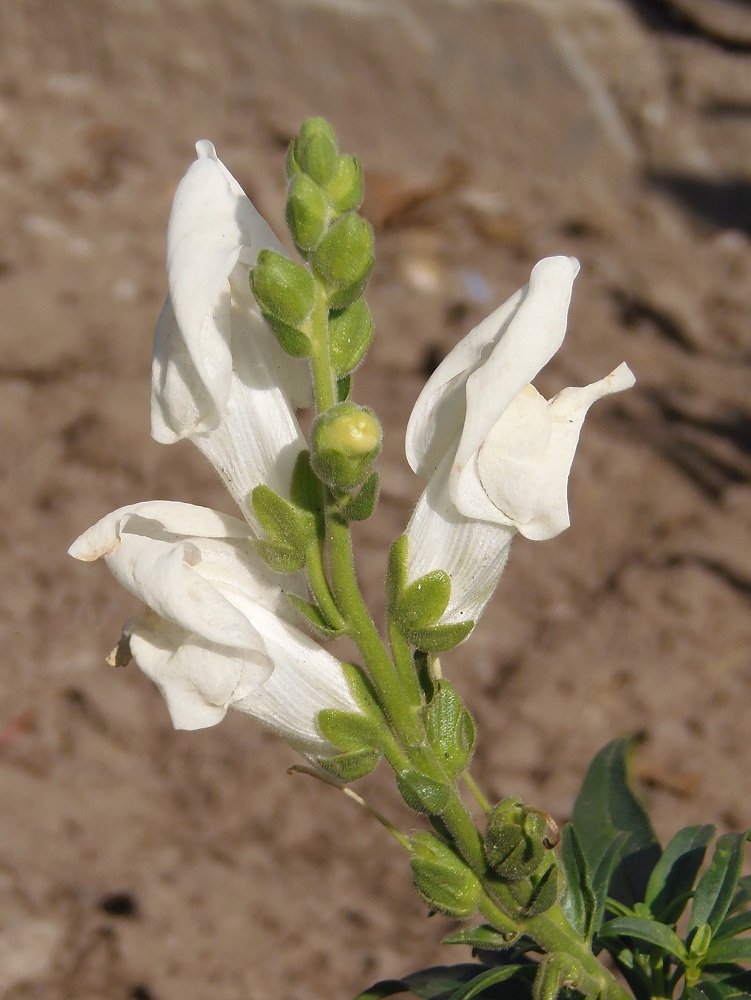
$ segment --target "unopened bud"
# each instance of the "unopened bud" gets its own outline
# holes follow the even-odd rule
[[[333,488],[345,492],[361,485],[371,472],[371,466],[381,449],[382,431],[378,418],[372,410],[346,401],[337,405],[317,417],[312,428],[313,451],[311,457],[311,465],[319,478]]]
[[[326,229],[328,217],[328,201],[323,189],[306,174],[300,172],[290,184],[286,208],[286,218],[289,230],[297,248],[303,252],[313,250],[320,241]]]
[[[547,822],[543,814],[529,809],[517,798],[510,797],[503,800],[494,807],[488,818],[484,846],[486,858],[491,869],[499,876],[508,881],[515,881],[530,875],[543,863],[547,852],[545,841]]]
[[[364,188],[362,169],[360,163],[354,156],[339,155],[333,177],[325,187],[332,206],[337,212],[344,213],[358,208],[363,200]]]
[[[446,844],[435,835],[425,830],[412,836],[411,841],[413,854],[410,862],[415,885],[420,895],[431,909],[456,918],[469,918],[476,912],[482,893],[482,888],[477,878],[460,857]]]
[[[318,117],[311,117],[304,122],[294,143],[294,162],[317,183],[324,185],[330,181],[334,174],[337,164],[338,151],[336,137],[331,126],[325,119]]]
[[[315,298],[315,288],[312,276],[305,268],[273,250],[264,249],[259,254],[257,263],[250,274],[251,288],[265,318],[283,349],[289,354],[296,357],[308,357],[311,350],[310,340],[303,327],[314,306]]]
[[[338,309],[348,305],[361,295],[373,266],[374,257],[372,228],[368,222],[354,213],[349,213],[331,227],[318,246],[311,260],[313,267],[329,284],[335,286],[329,298],[330,307]]]

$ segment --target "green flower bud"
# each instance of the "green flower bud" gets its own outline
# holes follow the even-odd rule
[[[477,878],[458,855],[433,833],[424,831],[416,834],[410,839],[413,853],[410,863],[414,882],[419,894],[431,909],[456,918],[469,918],[476,912],[482,893],[482,888]]]
[[[294,143],[294,162],[317,183],[325,185],[332,179],[337,165],[338,152],[336,136],[330,124],[322,117],[311,117],[304,122]]]
[[[329,214],[328,201],[324,192],[307,174],[299,173],[290,183],[286,207],[286,218],[289,230],[298,249],[303,253],[314,249],[320,241],[325,232]]]
[[[283,349],[293,357],[308,357],[311,351],[310,339],[304,326],[315,304],[315,287],[313,278],[307,269],[273,250],[264,249],[259,254],[257,263],[250,273],[251,288],[265,318]]]
[[[366,284],[374,263],[373,230],[368,222],[354,213],[348,213],[332,226],[321,241],[311,259],[312,266],[330,285],[335,286],[329,297],[329,304],[332,309],[339,309],[348,305],[360,296]]]
[[[547,822],[543,814],[527,808],[521,800],[509,796],[494,807],[488,818],[484,846],[486,859],[491,869],[503,879],[512,882],[531,875],[544,863],[547,852],[545,841]]]
[[[441,687],[428,707],[427,732],[430,743],[446,771],[455,776],[459,775],[467,768],[473,752],[475,739],[475,729],[472,717],[464,705],[455,688],[448,682],[442,680]]]
[[[354,157],[343,155],[338,157],[334,176],[325,187],[332,206],[338,212],[343,213],[357,209],[363,200],[364,188],[362,169],[359,161]]]
[[[382,434],[381,427],[377,417],[371,409],[346,401],[317,416],[312,429],[313,452],[311,458],[311,466],[320,479],[335,490],[346,492],[362,484],[370,475],[372,464],[381,450]]]
[[[335,376],[339,378],[355,369],[363,359],[372,341],[374,328],[372,315],[364,299],[359,298],[348,307],[331,315],[329,321],[329,337],[331,361]]]

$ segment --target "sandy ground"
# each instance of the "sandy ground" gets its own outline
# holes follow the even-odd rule
[[[471,326],[526,280],[532,263],[551,253],[575,253],[582,262],[566,345],[538,381],[543,392],[592,381],[626,359],[639,377],[637,390],[598,405],[586,425],[571,484],[572,528],[552,543],[517,542],[499,592],[474,637],[444,663],[481,723],[476,777],[496,795],[517,791],[565,820],[588,759],[614,734],[641,733],[640,774],[663,837],[685,822],[714,821],[723,829],[750,826],[751,454],[749,295],[751,272],[751,12],[735,0],[122,0],[0,0],[0,339],[2,449],[0,750],[0,994],[6,1000],[345,1000],[376,978],[463,955],[438,946],[448,923],[425,920],[399,847],[342,796],[286,771],[294,755],[240,716],[202,733],[173,733],[160,696],[135,667],[114,673],[102,661],[135,605],[102,568],[76,564],[64,554],[71,539],[101,515],[132,500],[174,498],[232,510],[221,486],[191,446],[159,447],[148,436],[148,377],[152,331],[164,294],[164,232],[172,195],[200,137],[207,137],[277,229],[283,202],[282,151],[304,116],[325,113],[365,167],[380,256],[369,296],[379,339],[357,378],[358,399],[378,407],[386,425],[382,508],[357,534],[368,592],[378,608],[386,545],[403,527],[420,488],[403,458],[403,427],[428,370]],[[362,783],[362,793],[409,828],[384,773]]]

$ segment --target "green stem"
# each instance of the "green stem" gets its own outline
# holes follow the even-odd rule
[[[472,777],[468,770],[463,773],[462,777],[465,783],[478,804],[487,816],[491,810],[491,804],[485,796],[478,785]]]
[[[317,539],[308,546],[306,553],[306,567],[310,589],[323,614],[333,628],[338,630],[346,628],[346,624],[335,602],[325,571],[321,546]]]
[[[388,631],[389,641],[395,666],[401,682],[410,701],[413,705],[418,706],[422,704],[423,698],[422,691],[416,673],[414,662],[409,645],[394,619],[389,616],[388,625]]]

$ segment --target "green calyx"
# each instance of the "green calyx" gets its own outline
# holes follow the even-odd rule
[[[455,918],[469,918],[476,912],[482,895],[482,888],[480,882],[459,856],[443,841],[433,833],[423,831],[413,835],[410,841],[412,850],[411,867],[414,882],[419,894],[431,909]]]
[[[380,423],[373,410],[350,402],[344,402],[336,405],[318,416],[313,424],[311,466],[322,481],[336,491],[346,492],[360,486],[370,476],[373,463],[381,450],[382,434]]]
[[[340,379],[356,368],[364,357],[372,341],[374,329],[372,314],[363,298],[359,298],[346,308],[331,312],[329,319],[329,347],[332,369],[336,378]]]
[[[295,357],[309,357],[312,349],[309,322],[316,300],[315,285],[312,275],[305,267],[290,260],[276,251],[265,249],[259,253],[257,262],[250,274],[251,289],[265,318],[285,352]]]
[[[251,501],[253,511],[268,537],[255,543],[258,551],[270,567],[278,572],[295,572],[305,565],[307,548],[317,537],[317,529],[315,515],[286,500],[265,485],[259,485],[252,490]]]
[[[298,250],[304,255],[317,247],[326,230],[330,212],[328,199],[323,189],[306,174],[300,173],[290,181],[285,212],[288,228]]]
[[[544,864],[549,851],[546,839],[548,823],[544,815],[534,810],[530,810],[519,798],[509,797],[496,804],[488,817],[484,845],[485,856],[490,869],[505,881],[513,882],[531,875]]]
[[[362,295],[374,263],[373,231],[371,225],[359,215],[351,212],[345,215],[330,228],[310,257],[310,264],[328,286],[328,301],[330,309],[342,309],[351,304]]]
[[[475,726],[471,715],[464,705],[455,688],[448,682],[442,680],[440,688],[433,698],[427,710],[427,732],[430,743],[444,770],[454,778],[464,772],[470,763],[475,743]]]
[[[304,121],[297,136],[293,141],[288,152],[287,167],[288,176],[293,176],[299,172],[303,172],[308,175],[318,184],[324,185],[330,182],[334,176],[338,165],[338,146],[333,127],[323,117],[310,117]]]

